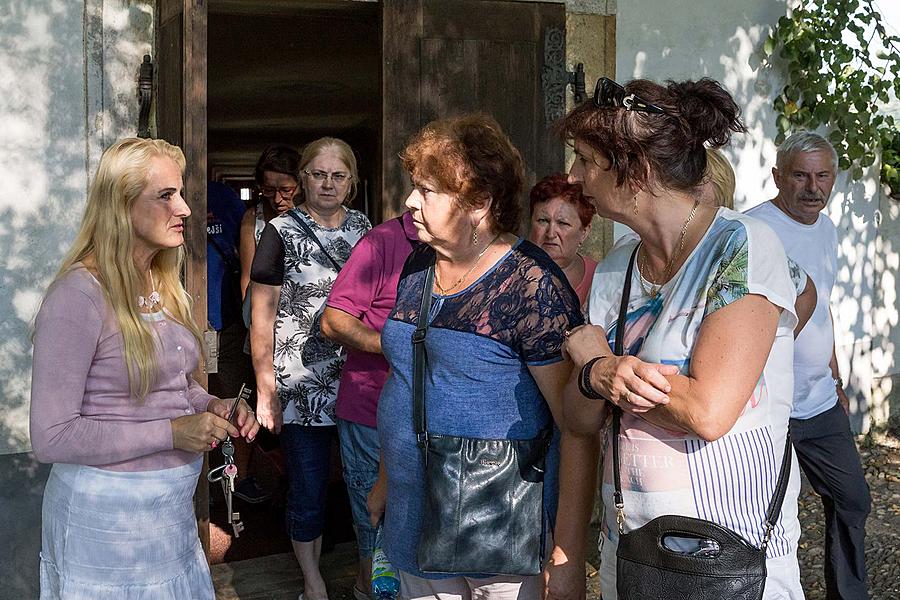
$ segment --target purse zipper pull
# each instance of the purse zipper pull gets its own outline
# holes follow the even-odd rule
[[[774,528],[774,524],[767,520],[765,524],[766,526],[765,532],[763,538],[760,550],[765,551],[771,538]]]
[[[614,493],[614,502],[616,509],[616,517],[618,532],[621,536],[624,532],[625,517],[623,496],[620,491],[616,490]]]

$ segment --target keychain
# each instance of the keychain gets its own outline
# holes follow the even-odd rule
[[[240,519],[240,514],[233,511],[233,495],[235,487],[235,480],[238,473],[237,467],[234,463],[234,446],[230,436],[226,436],[221,445],[221,450],[224,460],[223,465],[209,471],[207,478],[210,483],[220,482],[226,502],[227,519],[233,530],[235,538],[239,538],[240,532],[244,530],[244,526]],[[228,420],[232,425],[239,405],[242,400],[247,402],[252,392],[246,385],[242,385],[239,393],[229,413]]]

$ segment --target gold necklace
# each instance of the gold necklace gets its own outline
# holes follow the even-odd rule
[[[464,280],[473,272],[478,265],[481,259],[490,247],[499,239],[502,234],[502,232],[494,237],[477,256],[475,261],[471,268],[469,269],[448,288],[443,287],[440,282],[440,277],[437,271],[435,267],[435,282],[442,295],[446,295],[461,285]]]
[[[678,258],[683,251],[685,242],[686,232],[697,211],[700,202],[697,198],[688,217],[681,228],[679,244],[664,269],[660,283],[654,284],[647,279],[651,286],[649,291],[644,282],[645,279],[644,274],[649,274],[649,270],[646,259],[646,249],[644,252],[644,258],[642,259],[640,253],[638,257],[639,280],[643,292],[652,299],[655,299],[662,287],[670,278],[672,269]]]

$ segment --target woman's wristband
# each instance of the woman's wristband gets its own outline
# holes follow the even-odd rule
[[[587,398],[596,400],[605,399],[603,395],[598,392],[592,387],[590,379],[591,371],[595,363],[607,357],[608,356],[597,356],[586,362],[580,371],[578,378],[578,387],[581,394]]]

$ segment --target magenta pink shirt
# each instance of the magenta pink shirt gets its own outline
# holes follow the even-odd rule
[[[397,287],[404,264],[417,240],[417,234],[410,213],[406,211],[400,219],[392,219],[373,228],[358,242],[335,282],[326,305],[346,312],[374,330],[380,333],[396,301]],[[379,397],[387,377],[388,365],[383,356],[348,348],[336,402],[336,415],[340,418],[372,427],[376,427],[376,411]]]
[[[158,374],[147,397],[141,402],[131,396],[119,328],[97,280],[80,264],[51,285],[35,321],[30,424],[31,440],[35,456],[40,462],[81,464],[117,471],[148,471],[180,466],[197,459],[196,453],[174,449],[170,420],[182,416],[203,412],[212,398],[190,376],[198,365],[199,349],[189,330],[161,312],[148,316],[158,340]]]

